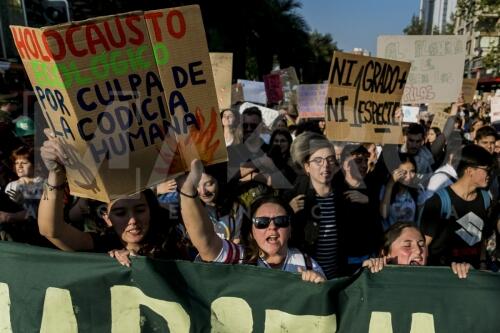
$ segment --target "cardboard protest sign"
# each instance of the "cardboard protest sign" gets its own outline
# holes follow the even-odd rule
[[[451,104],[449,103],[429,103],[427,107],[427,111],[431,113],[435,113],[440,111],[444,111],[447,108],[451,106]]]
[[[377,57],[412,62],[412,67],[408,77],[402,102],[406,104],[452,102],[456,101],[461,91],[464,66],[466,36],[458,36],[436,35],[430,36],[379,36],[377,40]]]
[[[446,112],[442,111],[436,111],[435,113],[434,111],[434,116],[431,125],[431,127],[437,127],[442,131],[443,131],[447,121],[450,117],[450,114]]]
[[[381,143],[402,143],[402,133],[401,126],[397,111],[400,107],[400,102],[410,67],[409,63],[339,52],[334,52],[330,72],[325,114],[327,130],[327,136],[330,140]]]
[[[403,118],[403,122],[408,123],[418,123],[419,109],[419,107],[409,106],[402,106]]]
[[[464,78],[463,80],[462,87],[462,91],[465,104],[466,103],[472,104],[476,91],[477,83],[478,83],[478,79],[468,79]]]
[[[262,113],[263,122],[267,127],[271,128],[271,127],[273,123],[279,115],[279,111],[265,107],[251,103],[247,102],[244,103],[240,105],[239,110],[240,114],[242,114],[244,110],[250,107],[256,107],[260,109]]]
[[[325,116],[325,107],[328,88],[328,84],[303,84],[298,86],[297,91],[298,110],[300,118],[313,118],[317,117],[324,118]]]
[[[282,101],[284,97],[283,92],[283,87],[280,75],[277,73],[272,73],[263,76],[264,82],[267,99],[268,103],[278,103]]]
[[[299,81],[294,67],[290,67],[286,68],[271,72],[280,75],[282,85],[283,93],[283,103],[291,103],[296,104],[296,95],[295,97],[297,86],[299,85]]]
[[[498,96],[495,96],[491,97],[491,109],[490,116],[491,122],[492,124],[498,122],[500,122],[500,97]]]
[[[217,95],[219,106],[219,110],[230,108],[231,104],[231,89],[232,75],[233,53],[214,53],[210,52],[210,59],[214,78]]]
[[[231,86],[231,105],[234,105],[238,103],[238,102],[242,102],[244,101],[243,88],[241,84],[242,83],[236,83]]]
[[[241,84],[243,91],[244,101],[262,104],[266,106],[267,100],[264,82],[244,80],[238,78],[237,83]]]
[[[193,158],[200,157],[207,165],[227,160],[216,96],[200,10],[198,5],[145,12],[133,12],[37,29],[11,25],[14,40],[35,92],[48,126],[65,145],[72,162],[66,167],[71,194],[107,202],[124,195],[131,194],[163,181],[168,175],[185,170]],[[210,134],[210,140],[202,139]]]

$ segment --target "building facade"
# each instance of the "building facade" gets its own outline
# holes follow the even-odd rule
[[[498,72],[498,68],[486,68],[483,63],[483,58],[496,47],[498,47],[500,40],[500,32],[498,29],[493,32],[480,31],[477,28],[478,17],[487,17],[492,20],[498,22],[499,18],[498,14],[490,13],[481,13],[478,15],[474,15],[469,19],[457,18],[455,26],[454,33],[458,35],[466,35],[466,58],[464,68],[464,77],[471,78],[480,78],[480,83],[494,82],[496,77],[500,75]]]

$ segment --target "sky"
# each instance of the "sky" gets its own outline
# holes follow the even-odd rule
[[[323,34],[330,33],[339,48],[345,51],[351,51],[355,47],[367,49],[372,56],[376,56],[376,43],[378,35],[403,35],[403,30],[410,22],[413,14],[418,15],[420,0],[301,0],[302,8],[297,10],[305,19],[312,31],[316,30]]]

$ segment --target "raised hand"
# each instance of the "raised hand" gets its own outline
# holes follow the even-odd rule
[[[68,164],[68,156],[64,150],[61,144],[50,129],[45,129],[44,132],[47,138],[40,150],[41,157],[45,165],[49,171],[63,171],[66,164]]]

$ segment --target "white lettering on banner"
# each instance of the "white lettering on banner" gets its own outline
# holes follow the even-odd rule
[[[69,290],[51,287],[48,287],[46,291],[44,303],[42,320],[40,329],[40,333],[64,332],[65,333],[78,333],[78,327]]]
[[[12,333],[12,329],[10,315],[10,305],[11,305],[8,285],[5,283],[0,283],[0,333]]]
[[[324,332],[335,333],[337,330],[337,322],[336,315],[334,314],[326,316],[304,315],[293,315],[277,310],[266,310],[265,333],[282,332],[307,333],[318,332]]]
[[[428,313],[413,313],[412,316],[412,321],[411,326],[410,333],[435,333],[434,320],[433,315]]]
[[[190,330],[190,318],[181,305],[175,302],[170,302],[146,296],[139,288],[127,286],[112,286],[111,291],[112,325],[111,333],[141,333],[140,309],[140,305],[144,305],[152,310],[165,319],[170,332],[178,333],[183,332],[188,333]]]
[[[225,332],[230,333],[234,332],[247,333],[251,333],[253,330],[253,323],[252,310],[246,301],[240,298],[234,297],[220,297],[213,301],[211,305],[211,332],[216,333],[221,333]]]
[[[454,232],[458,235],[470,246],[472,246],[481,241],[484,224],[483,220],[478,216],[472,212],[470,212],[465,215],[456,221],[462,228]]]
[[[369,326],[369,333],[393,333],[391,317],[391,313],[387,312],[379,312],[375,311],[371,313],[371,316]]]

